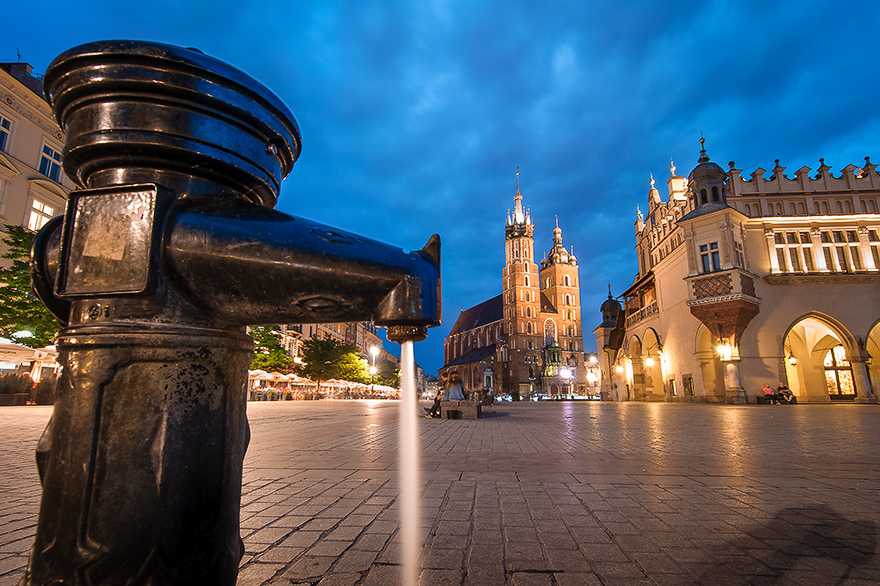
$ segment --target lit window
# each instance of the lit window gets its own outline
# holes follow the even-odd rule
[[[47,145],[43,145],[42,154],[39,166],[39,172],[54,181],[59,181],[60,177],[61,167],[60,163],[61,159],[61,154]]]
[[[827,351],[824,361],[826,384],[827,389],[832,400],[842,398],[852,398],[855,394],[852,369],[846,355],[843,345],[838,345]]]
[[[4,117],[0,115],[0,151],[6,152],[7,147],[8,143],[11,132],[11,121]]]
[[[38,200],[34,199],[28,223],[28,229],[32,231],[37,231],[49,220],[56,215],[55,208]]]
[[[820,234],[823,245],[823,252],[828,270],[836,272],[850,272],[862,270],[862,264],[856,231],[847,231],[838,230],[834,231],[824,231]]]

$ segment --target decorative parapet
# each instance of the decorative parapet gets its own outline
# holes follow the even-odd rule
[[[784,172],[786,168],[779,165],[778,159],[770,177],[764,178],[767,171],[759,167],[751,175],[751,179],[744,179],[740,176],[741,170],[734,168],[735,163],[731,161],[728,175],[727,192],[733,196],[745,196],[808,193],[837,193],[849,191],[872,191],[880,189],[880,175],[876,170],[877,165],[871,163],[869,157],[865,157],[865,164],[862,168],[851,164],[843,168],[839,176],[835,178],[831,171],[832,167],[825,165],[824,159],[820,159],[820,165],[814,177],[810,176],[811,168],[805,166],[795,171],[793,179],[786,177]]]
[[[761,300],[757,297],[755,285],[755,276],[740,268],[734,268],[723,271],[718,271],[706,274],[696,275],[685,279],[690,282],[690,297],[687,302],[687,306],[695,306],[734,300],[745,300],[759,305]]]

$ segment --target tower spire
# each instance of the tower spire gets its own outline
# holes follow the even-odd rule
[[[701,164],[709,162],[710,160],[706,153],[705,146],[705,138],[703,137],[701,131],[701,137],[699,141],[701,145],[701,155],[697,162]]]
[[[516,177],[516,191],[514,199],[515,201],[513,222],[516,224],[525,223],[525,216],[522,204],[522,196],[520,192],[519,181],[519,171],[517,166]]]

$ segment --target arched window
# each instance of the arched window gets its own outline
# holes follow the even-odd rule
[[[700,204],[704,204],[708,203],[708,200],[707,191],[705,188],[700,190]]]
[[[526,291],[525,294],[525,300],[526,302],[530,302],[530,292]]]
[[[526,317],[530,318],[531,316],[532,318],[531,311],[531,307],[527,307],[526,310]]]
[[[528,324],[527,322],[527,332],[528,334],[532,334],[532,325],[530,321]]]
[[[565,275],[564,278],[564,286],[570,287],[571,285],[571,280],[569,275]]]
[[[714,202],[718,202],[719,200],[719,193],[718,188],[717,186],[713,186],[711,190],[712,192],[712,201]]]
[[[850,399],[855,397],[855,391],[853,379],[853,375],[850,363],[846,357],[845,349],[843,345],[837,345],[827,351],[824,361],[826,385],[831,399]]]
[[[529,287],[530,285],[530,280],[528,275],[525,275],[524,278],[524,286]]]
[[[571,296],[568,294],[567,293],[564,297],[563,305],[571,305]]]
[[[553,321],[548,319],[544,323],[544,332],[545,346],[550,344],[556,340],[556,327]]]

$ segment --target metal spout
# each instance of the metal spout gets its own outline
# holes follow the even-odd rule
[[[440,324],[440,237],[434,234],[423,250],[408,253],[398,248],[334,228],[227,197],[215,197],[180,202],[171,212],[164,256],[168,283],[193,303],[233,325],[269,323],[301,323],[347,321],[371,321],[381,326],[400,324],[434,326]]]

